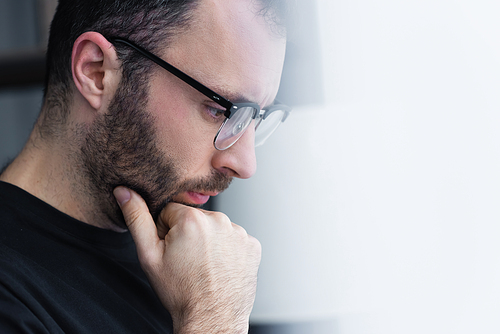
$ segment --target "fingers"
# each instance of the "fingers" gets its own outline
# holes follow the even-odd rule
[[[233,224],[225,214],[219,212],[207,211],[202,209],[190,207],[182,204],[172,202],[167,205],[160,215],[160,221],[167,225],[169,229],[171,229],[178,225],[183,225],[193,223],[193,224],[207,222],[226,225],[229,226]],[[202,224],[200,227],[204,227]]]
[[[182,204],[171,202],[162,211],[160,215],[160,221],[168,226],[169,229],[173,229],[176,225],[183,224],[190,221],[196,222],[205,220],[205,212],[200,209],[190,207]]]
[[[168,234],[165,237],[165,243],[167,244],[182,240],[189,243],[196,239],[200,245],[204,241],[210,240],[220,244],[221,249],[224,244],[229,245],[233,242],[239,243],[239,247],[246,247],[248,252],[253,255],[256,262],[260,263],[262,249],[259,241],[255,238],[248,234],[244,228],[232,222],[226,214],[214,211],[208,211],[183,205],[176,203],[169,203],[161,213],[158,222],[158,228],[163,224],[169,228]],[[225,250],[230,252],[229,248]]]
[[[113,193],[122,211],[126,224],[130,231],[136,245],[139,258],[141,263],[154,263],[158,261],[158,255],[162,253],[159,249],[161,241],[158,236],[156,226],[154,222],[147,206],[143,199],[136,192],[120,186],[115,189]]]

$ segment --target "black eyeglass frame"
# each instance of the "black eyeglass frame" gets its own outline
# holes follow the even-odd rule
[[[266,119],[274,110],[281,110],[285,113],[280,122],[284,122],[291,111],[291,108],[281,103],[276,103],[265,109],[261,110],[259,105],[255,103],[249,102],[234,103],[220,95],[183,72],[154,54],[126,39],[117,37],[113,37],[108,39],[112,43],[120,43],[130,47],[155,63],[203,94],[224,108],[226,108],[224,115],[226,118],[220,127],[214,139],[214,144],[217,149],[216,141],[220,132],[229,119],[241,108],[246,107],[252,107],[255,111],[251,118],[253,119],[260,118],[260,120],[256,125],[256,130],[261,121]]]
[[[108,40],[112,43],[119,43],[127,45],[154,62],[203,94],[226,109],[224,116],[230,119],[236,111],[237,112],[240,107],[252,107],[259,111],[261,110],[259,104],[248,102],[234,103],[225,98],[199,82],[159,57],[130,41],[123,38],[111,38]],[[266,111],[262,117],[264,119],[274,110],[280,109],[290,112],[291,108],[285,105],[280,104],[276,104],[265,110]],[[283,122],[289,114],[287,113],[283,119]],[[254,118],[258,115],[254,115]]]

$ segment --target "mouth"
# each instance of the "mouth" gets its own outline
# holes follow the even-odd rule
[[[171,199],[175,202],[184,203],[194,205],[201,205],[205,204],[209,200],[211,196],[215,196],[219,194],[216,192],[203,192],[187,191],[177,194]]]

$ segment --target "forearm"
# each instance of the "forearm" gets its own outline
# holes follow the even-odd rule
[[[181,309],[173,310],[172,315],[175,334],[215,333],[230,334],[248,333],[249,325],[249,318],[253,305],[256,287],[251,285],[243,286],[235,284],[229,285],[228,282],[222,283],[220,278],[218,284],[209,284],[216,289],[204,289],[202,293],[198,289],[198,294],[193,293],[189,295],[196,297],[184,303]],[[241,297],[236,294],[235,291],[247,296],[242,304]]]

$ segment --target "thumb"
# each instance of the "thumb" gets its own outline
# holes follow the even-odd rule
[[[157,258],[161,253],[160,246],[161,242],[157,234],[156,226],[145,202],[136,192],[124,187],[120,186],[114,189],[113,193],[122,211],[126,224],[130,231],[136,245],[139,259],[141,264],[150,264],[156,262]]]

